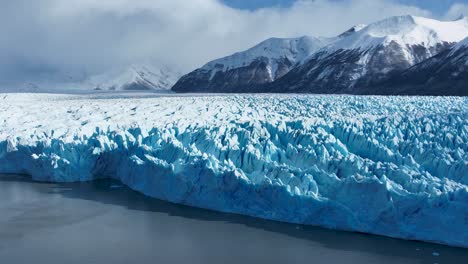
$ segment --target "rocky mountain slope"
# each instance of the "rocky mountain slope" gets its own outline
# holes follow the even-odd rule
[[[363,93],[378,94],[387,94],[389,90],[382,90],[379,84],[390,76],[407,69],[414,65],[422,62],[448,49],[455,43],[468,36],[468,20],[464,19],[446,22],[411,16],[404,16],[400,17],[394,17],[372,24],[354,33],[339,38],[323,49],[313,55],[302,65],[294,69],[267,89],[268,91],[285,92],[334,93],[346,93],[359,94]]]
[[[468,96],[468,37],[452,48],[448,49],[433,57],[408,69],[400,74],[390,77],[380,85],[386,90],[396,94],[402,94],[413,95],[417,94],[434,95],[457,95]]]
[[[453,21],[441,21],[408,15],[389,18],[369,25],[356,26],[334,38],[320,38],[316,49],[311,49],[308,57],[294,61],[285,73],[275,76],[264,74],[265,78],[261,81],[255,82],[248,82],[253,78],[236,74],[234,79],[228,74],[219,74],[206,71],[207,66],[197,70],[190,74],[185,76],[172,89],[177,92],[284,92],[317,93],[383,94],[397,94],[404,91],[403,86],[410,86],[412,76],[406,74],[404,78],[409,83],[399,83],[400,87],[393,87],[393,91],[383,88],[391,86],[392,79],[414,66],[440,55],[439,61],[445,52],[449,52],[454,45],[468,36],[468,18],[463,18]],[[259,64],[248,68],[253,73],[257,73],[256,69],[260,69]],[[230,73],[238,72],[240,68],[232,67]],[[206,65],[224,65],[215,61]],[[268,63],[261,65],[267,70]],[[283,54],[278,54],[275,58],[281,58]],[[245,60],[247,65],[251,65],[249,60]],[[245,58],[238,55],[238,59]],[[244,65],[238,61],[237,65]],[[439,93],[444,95],[444,90]]]
[[[325,44],[325,39],[321,39],[304,36],[305,37],[287,39],[275,38],[269,39],[246,51],[237,53],[208,63],[201,68],[194,71],[182,77],[172,89],[177,92],[248,92],[262,84],[270,83],[280,78],[290,71],[296,64],[301,62]]]

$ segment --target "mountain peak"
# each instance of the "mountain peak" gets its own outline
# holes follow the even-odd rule
[[[245,51],[235,53],[229,56],[225,57],[209,62],[202,67],[184,76],[176,83],[172,89],[177,92],[192,91],[194,82],[199,90],[215,92],[220,91],[234,91],[240,88],[251,87],[257,87],[263,84],[272,82],[288,73],[294,66],[303,62],[312,54],[316,52],[326,44],[327,40],[308,36],[303,36],[296,38],[270,38]]]
[[[168,90],[177,80],[180,74],[166,67],[157,67],[145,64],[132,64],[126,68],[116,68],[108,72],[106,72],[100,75],[92,76],[89,80],[97,89],[112,90]]]
[[[346,37],[357,32],[361,30],[367,26],[366,24],[360,24],[356,25],[346,31],[338,36],[340,38]]]
[[[456,43],[468,36],[468,23],[466,19],[451,21],[441,21],[433,19],[409,15],[403,16],[395,16],[371,24],[363,28],[356,32],[346,32],[336,39],[329,47],[331,50],[346,49],[359,49],[366,50],[370,48],[382,45],[387,45],[391,43],[397,43],[403,47],[421,45],[428,48],[436,46],[445,43]]]
[[[466,19],[451,21],[444,21],[409,15],[392,17],[367,25],[356,25],[337,37],[327,38],[317,38],[305,36],[297,38],[271,38],[264,41],[250,49],[213,61],[181,78],[172,89],[177,92],[302,92],[326,93],[335,92],[347,93],[382,92],[373,90],[374,84],[396,73],[400,73],[437,55],[451,48],[455,43],[468,44],[468,39],[459,42],[468,36],[468,24]]]
[[[400,34],[411,29],[416,26],[416,17],[409,15],[404,16],[396,16],[385,19],[374,23],[369,25],[366,29],[368,34],[376,36],[384,36],[389,35]]]
[[[265,58],[274,64],[274,61],[284,59],[288,59],[292,64],[303,60],[308,56],[323,46],[322,42],[320,39],[310,36],[304,36],[297,38],[270,38],[245,51],[235,53],[229,56],[218,59],[205,64],[202,68],[206,70],[215,71],[226,71],[241,67],[245,67],[249,65],[253,62],[261,58]],[[273,69],[277,66],[273,65]]]

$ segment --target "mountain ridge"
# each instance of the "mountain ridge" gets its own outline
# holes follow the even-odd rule
[[[423,93],[426,95],[453,95],[468,96],[468,37],[454,46],[421,63],[417,64],[397,75],[391,77],[379,84],[385,89],[396,94],[415,95]]]
[[[201,84],[206,88],[199,91],[216,92],[219,87],[228,92],[232,92],[240,90],[245,91],[252,89],[256,86],[272,82],[283,76],[298,63],[303,61],[311,54],[320,48],[324,45],[325,39],[321,39],[307,36],[303,36],[298,38],[270,38],[243,52],[238,52],[228,56],[209,62],[202,67],[181,78],[172,89],[177,92],[185,92],[190,89],[193,92],[198,92],[197,87]]]
[[[114,67],[98,74],[55,72],[42,76],[31,76],[22,82],[17,82],[2,84],[0,86],[0,91],[39,92],[70,92],[77,91],[77,92],[98,90],[103,91],[132,91],[141,90],[163,92],[171,92],[170,89],[182,74],[169,67],[156,66],[152,64],[144,63],[140,64],[131,64],[127,66]]]
[[[223,70],[226,68],[221,59],[210,62],[203,67],[182,77],[173,87],[174,92],[278,92],[321,93],[384,94],[389,92],[380,90],[378,86],[388,79],[453,47],[457,43],[468,36],[468,19],[464,17],[453,21],[443,21],[415,16],[408,15],[392,17],[366,25],[357,25],[334,38],[313,38],[321,45],[316,45],[307,57],[295,61],[277,78],[265,78],[261,81],[249,83],[243,82],[243,76],[235,73],[249,71],[257,74],[259,69],[268,67],[269,61],[260,56],[255,61],[257,65],[242,66],[242,61],[237,63],[238,68],[232,67],[228,69],[227,73],[233,73],[236,77],[215,74],[208,77],[207,65],[212,67],[218,63]],[[254,48],[231,55],[241,57]],[[276,55],[288,58],[284,52]],[[253,61],[250,57],[248,62]],[[260,46],[263,42],[254,47]]]

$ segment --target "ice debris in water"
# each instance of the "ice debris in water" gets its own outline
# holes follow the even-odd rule
[[[53,181],[85,181],[106,177],[115,179],[147,195],[172,202],[300,224],[309,224],[344,230],[351,230],[408,239],[415,239],[468,247],[468,164],[468,99],[452,97],[385,97],[280,95],[198,96],[138,98],[33,94],[10,94],[0,102],[0,173],[28,173],[36,180]]]

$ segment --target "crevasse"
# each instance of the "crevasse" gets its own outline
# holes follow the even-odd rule
[[[133,98],[94,98],[83,96],[21,95],[9,94],[4,99],[0,114],[0,173],[25,173],[40,181],[86,181],[104,177],[114,178],[147,195],[176,203],[294,223],[317,225],[336,229],[347,230],[468,247],[468,109],[468,98],[319,96],[277,96],[269,95]]]

